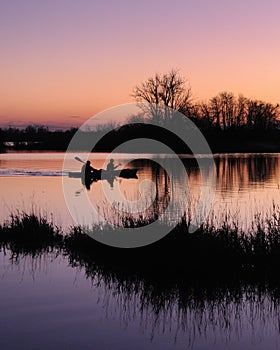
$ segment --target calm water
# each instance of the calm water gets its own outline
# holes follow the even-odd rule
[[[99,270],[98,266],[90,270],[79,265],[73,266],[69,258],[60,254],[43,254],[39,257],[21,256],[12,260],[10,251],[0,251],[0,258],[0,349],[123,349],[127,348],[144,349],[265,349],[275,349],[280,347],[279,325],[280,319],[279,290],[275,287],[263,286],[199,287],[187,290],[169,289],[168,284],[155,285],[150,281],[114,277],[110,271]],[[209,216],[217,225],[221,224],[226,215],[246,229],[258,213],[264,218],[270,215],[274,206],[279,206],[280,154],[254,155],[246,154],[216,156],[217,183],[216,194]],[[31,153],[27,154],[0,154],[0,193],[1,221],[7,220],[11,212],[33,210],[44,213],[65,229],[74,223],[65,203],[62,187],[62,177],[67,177],[66,172],[62,173],[63,153]],[[131,162],[126,166],[139,168],[138,179],[115,179],[113,184],[105,180],[93,183],[89,192],[84,188],[79,179],[69,179],[73,196],[77,201],[77,207],[82,196],[86,195],[97,210],[96,221],[107,219],[115,222],[121,213],[110,211],[103,189],[113,192],[118,186],[129,203],[142,198],[142,211],[148,216],[155,209],[163,213],[173,194],[179,200],[173,204],[170,220],[177,220],[182,194],[188,196],[188,211],[193,212],[201,190],[201,176],[195,161],[188,157],[183,160],[188,172],[189,190],[181,186],[183,174],[175,172],[175,184],[154,161],[141,159]],[[91,158],[96,169],[104,167],[105,154]],[[129,156],[118,155],[115,162],[124,164],[129,160]],[[78,170],[81,164],[73,160],[68,170]],[[151,193],[156,200],[155,206],[150,206]],[[211,182],[202,184],[210,190]],[[172,159],[167,157],[164,161],[172,163]]]
[[[111,278],[109,274],[99,274],[94,271],[85,272],[83,268],[71,267],[66,257],[51,255],[43,255],[38,258],[22,256],[16,261],[11,261],[9,251],[0,253],[0,279],[1,283],[0,300],[1,313],[0,320],[0,349],[26,350],[51,349],[196,349],[277,349],[280,344],[279,329],[280,309],[279,300],[274,297],[273,292],[267,291],[263,286],[258,289],[247,287],[224,289],[170,290],[141,281],[120,280]]]
[[[139,159],[129,163],[130,155],[116,155],[115,163],[121,163],[128,167],[138,167],[138,179],[126,179],[116,178],[113,183],[104,180],[93,183],[90,190],[86,190],[79,179],[69,179],[66,175],[68,171],[79,171],[82,164],[73,159],[62,172],[64,153],[15,153],[0,155],[0,221],[6,220],[10,214],[16,211],[26,211],[35,210],[52,217],[55,223],[66,229],[74,223],[65,202],[62,185],[62,178],[67,181],[67,187],[77,209],[80,213],[87,209],[80,210],[80,203],[84,197],[88,198],[97,213],[92,216],[95,222],[109,221],[113,222],[118,221],[121,214],[133,211],[135,216],[143,213],[147,216],[151,215],[155,209],[163,214],[171,198],[175,198],[170,209],[171,213],[167,219],[176,222],[183,211],[194,213],[203,187],[206,193],[211,191],[213,185],[207,177],[202,186],[200,173],[197,163],[189,157],[183,159],[188,173],[183,174],[175,169],[172,180],[165,174],[162,168],[156,164],[157,158],[146,160],[144,155],[132,155]],[[274,205],[278,206],[280,202],[280,154],[246,154],[244,155],[227,155],[215,156],[215,160],[217,176],[216,193],[208,217],[218,225],[222,224],[226,214],[228,221],[237,221],[240,227],[249,228],[257,213],[264,218],[271,215]],[[105,159],[107,154],[100,154],[91,158],[93,165],[97,168],[104,168],[106,164]],[[118,210],[113,210],[109,203],[118,189],[123,196],[122,201],[117,196],[114,204],[118,203]],[[173,158],[163,156],[163,162],[172,166]],[[139,207],[134,209],[135,201]],[[109,200],[107,195],[113,196]],[[186,189],[186,180],[189,186]]]

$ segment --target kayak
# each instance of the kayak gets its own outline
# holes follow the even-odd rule
[[[120,170],[122,171],[116,170],[109,171],[102,169],[96,169],[91,173],[86,175],[86,180],[88,181],[92,180],[93,181],[104,179],[110,179],[115,177],[128,178],[126,179],[133,178],[137,179],[137,173],[138,169],[131,169],[127,168],[125,169]],[[68,175],[71,178],[82,178],[82,172],[69,172]]]

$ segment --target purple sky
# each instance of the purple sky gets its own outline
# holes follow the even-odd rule
[[[97,112],[114,105],[132,101],[131,93],[134,86],[156,72],[163,73],[175,67],[188,79],[197,99],[207,99],[224,90],[274,102],[280,101],[279,91],[280,75],[280,48],[279,44],[280,32],[280,2],[271,0],[264,1],[242,0],[227,1],[217,0],[132,1],[58,0],[39,1],[19,0],[0,1],[0,32],[1,54],[0,87],[0,125],[37,123],[61,125],[76,125]]]

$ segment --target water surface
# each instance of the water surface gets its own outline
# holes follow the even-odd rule
[[[279,344],[279,324],[280,310],[279,299],[274,297],[279,290],[267,289],[264,285],[256,286],[206,287],[199,287],[182,290],[157,285],[147,281],[127,278],[118,279],[109,273],[98,274],[98,267],[86,271],[81,267],[73,267],[67,257],[48,253],[35,258],[28,256],[20,256],[15,260],[11,260],[10,251],[0,252],[0,271],[1,291],[0,343],[1,349],[25,350],[36,349],[124,349],[128,348],[145,349],[277,349]]]
[[[0,349],[7,349],[120,349],[275,349],[279,348],[280,291],[277,283],[269,285],[260,281],[256,284],[233,283],[229,285],[215,284],[194,285],[188,282],[188,276],[180,276],[183,288],[163,280],[156,281],[143,277],[127,275],[125,270],[116,273],[96,264],[89,266],[61,252],[42,253],[37,256],[23,255],[14,256],[10,250],[2,248],[0,252]],[[217,184],[215,200],[209,216],[219,225],[226,217],[230,220],[237,221],[246,229],[257,214],[264,218],[272,212],[274,207],[279,205],[280,154],[245,154],[241,155],[216,155]],[[60,153],[0,154],[0,193],[1,221],[7,220],[10,213],[34,210],[44,214],[66,229],[74,223],[65,203],[62,187],[62,178],[68,174],[62,168],[64,155]],[[196,162],[190,157],[183,158],[189,179],[189,189],[182,187],[181,174],[175,172],[176,192],[172,186],[172,181],[156,163],[157,159],[146,161],[143,155],[134,155],[135,161],[128,162],[130,155],[116,155],[116,161],[138,169],[138,179],[115,179],[113,185],[105,180],[94,182],[88,192],[79,179],[71,179],[71,190],[78,203],[82,193],[86,192],[92,203],[99,206],[100,214],[114,221],[118,218],[106,206],[106,199],[103,193],[104,185],[109,192],[119,185],[128,201],[138,200],[141,194],[139,188],[142,182],[146,186],[142,192],[148,202],[150,192],[155,196],[155,204],[146,211],[146,215],[153,215],[152,210],[164,211],[172,195],[187,194],[190,207],[183,209],[193,211],[201,190],[201,176]],[[105,153],[90,158],[96,168],[104,168]],[[179,200],[174,207],[171,220],[177,220],[177,210],[181,204]],[[69,170],[79,170],[81,165],[74,160]],[[164,161],[172,163],[172,158],[166,157]]]
[[[88,192],[79,179],[69,179],[69,189],[78,209],[82,196],[86,195],[99,215],[94,215],[94,221],[98,222],[104,220],[113,222],[119,220],[119,214],[112,211],[104,191],[113,195],[116,188],[119,188],[124,198],[118,209],[125,212],[131,210],[133,201],[138,201],[141,196],[141,208],[135,214],[152,215],[153,210],[163,213],[171,198],[175,198],[175,203],[171,209],[172,213],[168,219],[172,221],[178,221],[181,213],[185,211],[190,214],[194,212],[203,186],[211,190],[212,184],[209,176],[209,182],[201,183],[201,175],[196,162],[190,157],[182,158],[187,171],[188,189],[186,185],[186,174],[174,171],[172,180],[167,176],[161,166],[157,165],[157,155],[150,160],[145,159],[145,155],[130,155],[116,154],[115,163],[122,163],[124,167],[138,167],[138,179],[128,179],[116,178],[112,183],[106,180],[94,182]],[[271,215],[274,206],[280,205],[279,187],[280,179],[279,154],[234,154],[230,155],[216,155],[215,160],[217,176],[216,193],[208,218],[215,221],[216,225],[221,225],[226,215],[228,221],[237,221],[240,227],[248,228],[257,214],[264,218]],[[82,164],[73,159],[68,169],[63,169],[64,153],[15,153],[0,155],[0,221],[6,220],[10,214],[18,210],[30,211],[34,209],[48,215],[52,215],[56,223],[66,228],[75,223],[72,218],[66,205],[63,193],[62,178],[67,176],[68,171],[79,171]],[[91,155],[92,165],[97,168],[105,168],[107,154]],[[165,162],[172,166],[173,158],[169,155],[161,155]],[[129,158],[135,158],[134,162],[129,162]],[[127,207],[123,207],[124,203],[128,202]]]

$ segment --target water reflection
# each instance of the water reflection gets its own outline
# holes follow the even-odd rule
[[[126,164],[126,169],[121,171],[121,173],[114,176],[109,176],[105,173],[104,179],[101,172],[101,178],[91,179],[89,187],[82,178],[80,180],[88,190],[87,194],[89,197],[93,206],[100,217],[105,217],[107,222],[114,224],[123,222],[130,216],[130,220],[142,218],[150,222],[157,220],[165,211],[169,204],[172,190],[172,186],[170,178],[165,169],[154,160],[144,159],[137,159]],[[76,196],[83,195],[82,189],[77,189]]]
[[[36,248],[36,257],[30,252],[18,253],[15,258],[14,252],[8,249],[4,252],[10,259],[9,264],[16,264],[21,271],[20,278],[27,278],[23,272],[32,265],[32,277],[35,283],[42,284],[44,288],[40,297],[44,299],[53,288],[52,284],[45,284],[49,279],[48,267],[62,254],[67,258],[71,268],[83,271],[85,278],[92,281],[92,285],[98,296],[97,300],[93,295],[88,299],[89,303],[101,303],[103,314],[108,321],[112,319],[119,324],[120,329],[129,329],[129,325],[134,322],[144,336],[148,335],[152,344],[156,342],[158,338],[165,336],[171,337],[174,348],[202,348],[214,346],[218,348],[226,346],[230,349],[245,347],[249,349],[258,349],[260,341],[262,347],[275,348],[279,334],[280,304],[280,289],[278,283],[272,281],[257,283],[247,283],[237,280],[226,281],[218,283],[207,281],[190,280],[187,276],[171,280],[167,279],[162,276],[152,276],[148,273],[136,274],[127,267],[96,260],[91,256],[82,253],[75,249],[69,249],[54,253],[43,252],[39,256]],[[66,326],[56,322],[57,332],[62,331],[58,328]],[[78,321],[75,327],[77,333],[81,332]],[[93,294],[89,284],[87,294]],[[64,316],[60,315],[62,319],[69,317],[67,311]],[[76,289],[80,287],[75,283],[72,288]],[[85,291],[83,290],[81,298],[85,298]],[[133,347],[133,338],[128,345]],[[92,305],[88,305],[86,309],[92,309]],[[93,335],[96,330],[92,329]]]
[[[217,157],[215,159],[217,170],[217,181],[219,188],[223,191],[230,191],[237,188],[243,188],[247,189],[250,187],[261,187],[266,182],[271,182],[277,179],[277,175],[279,172],[279,155],[267,155],[263,154],[249,155],[239,155],[234,156],[234,155],[229,156]]]
[[[206,157],[203,170],[206,175],[203,181],[201,171],[196,160],[189,157],[182,158],[185,169],[178,169],[171,156],[161,159],[163,166],[159,165],[158,159],[151,160],[143,159],[136,159],[128,165],[139,169],[137,182],[131,182],[125,179],[121,184],[120,179],[115,179],[114,186],[118,184],[128,200],[135,201],[139,195],[139,185],[148,179],[151,183],[147,182],[145,186],[146,200],[149,204],[144,212],[139,209],[138,214],[154,220],[161,216],[168,206],[171,213],[167,219],[171,222],[179,222],[183,215],[187,214],[190,222],[200,222],[200,218],[207,220],[214,218],[214,226],[220,226],[227,214],[232,215],[241,225],[245,229],[250,227],[256,213],[261,213],[264,217],[271,214],[273,203],[278,205],[279,199],[275,190],[279,190],[278,180],[280,171],[278,155],[253,155],[234,155],[216,156],[215,160],[217,179],[216,197],[210,213],[207,207],[211,201],[207,196],[203,200],[202,189],[206,193],[211,193],[212,188],[211,175],[211,170],[208,166]],[[106,219],[111,222],[119,222],[121,214],[113,208],[108,209],[108,203],[102,192],[95,192],[96,196],[93,200],[101,215],[107,213]],[[148,198],[153,192],[151,182],[155,185],[155,194],[152,198]],[[201,198],[203,203],[197,216],[197,211]],[[170,175],[166,173],[165,168],[171,169]],[[171,204],[171,198],[176,199]],[[203,168],[204,159],[201,163]]]
[[[61,236],[49,237],[49,231],[47,226],[43,239],[7,239],[0,244],[1,254],[8,258],[0,265],[6,269],[12,264],[23,271],[28,265],[34,273],[35,284],[42,283],[41,294],[42,301],[56,288],[49,283],[47,273],[41,266],[50,266],[57,258],[62,256],[72,270],[83,272],[83,280],[91,281],[93,287],[85,292],[79,292],[80,285],[75,285],[76,294],[67,306],[76,304],[78,299],[88,296],[88,308],[91,304],[101,303],[107,317],[118,321],[121,327],[128,327],[133,320],[142,333],[151,337],[153,344],[160,338],[167,335],[181,348],[208,348],[212,345],[218,348],[276,348],[279,335],[280,305],[280,292],[279,281],[260,279],[256,282],[252,276],[245,282],[228,274],[228,279],[218,283],[213,280],[198,281],[198,277],[192,275],[177,263],[175,272],[170,265],[180,254],[180,261],[190,265],[190,269],[201,260],[200,254],[192,261],[188,259],[189,251],[182,247],[171,254],[166,250],[162,255],[156,255],[149,265],[144,263],[147,259],[145,253],[137,255],[136,263],[132,265],[129,256],[115,256],[111,250],[102,251],[98,254],[90,249],[81,251],[76,245],[63,245]],[[229,209],[234,211],[237,206],[243,215],[239,219],[243,222],[251,220],[257,212],[263,212],[274,202],[279,203],[279,155],[226,155],[215,157],[217,172],[217,197],[212,211],[217,216]],[[165,211],[174,192],[177,199],[181,193],[188,195],[188,206],[183,209],[191,211],[199,197],[201,189],[201,174],[196,161],[187,157],[182,159],[188,172],[189,189],[184,188],[184,174],[175,168],[171,179],[157,162],[143,159],[136,160],[130,165],[139,169],[138,179],[114,179],[113,188],[118,185],[129,200],[136,200],[139,195],[139,183],[149,178],[155,186],[155,194],[152,204],[146,208],[144,215],[151,217]],[[51,200],[46,209],[48,213],[54,211],[54,205],[58,205],[57,212],[65,218],[66,212],[62,196],[61,181],[60,177],[10,177],[6,176],[1,178],[1,193],[4,199],[13,203],[30,203],[30,193],[40,194],[39,200],[35,199],[38,206],[44,209],[46,204]],[[30,168],[54,170],[61,169],[62,155],[50,163],[44,159],[34,165],[34,160],[26,159],[20,165],[20,160],[4,161],[0,165],[4,168]],[[102,207],[101,181],[92,183],[89,195]],[[84,191],[78,178],[71,182],[73,192]],[[66,309],[64,314],[60,315],[68,332],[67,319],[69,315]],[[64,282],[65,274],[64,270],[59,277],[62,285],[61,290],[65,290]],[[100,296],[98,301],[92,297],[92,289],[97,290]],[[1,295],[10,287],[1,282]],[[6,305],[6,315],[9,314],[13,301]],[[172,168],[172,159],[167,157],[163,160]],[[174,213],[182,203],[178,200],[173,207]],[[34,301],[24,300],[27,306],[34,307]],[[82,327],[77,319],[75,326],[79,333]],[[20,294],[19,290],[9,289],[6,294],[13,293]],[[120,214],[107,210],[108,215],[112,216]],[[3,219],[8,218],[4,209],[1,213]],[[150,183],[145,182],[148,196]],[[111,184],[106,180],[102,182],[112,188]],[[102,168],[102,158],[97,165]],[[41,281],[42,275],[46,275],[45,281]],[[130,256],[136,255],[133,249]],[[131,340],[130,347],[135,345]],[[19,278],[24,280],[22,273]],[[27,289],[33,288],[29,284]],[[37,283],[36,277],[40,276]],[[162,349],[162,344],[157,348]],[[174,181],[178,186],[174,187]]]
[[[202,216],[206,220],[214,220],[213,225],[220,226],[227,217],[232,216],[232,221],[238,222],[243,229],[248,229],[254,220],[256,214],[261,215],[264,220],[271,215],[274,205],[279,205],[279,186],[280,170],[279,155],[267,154],[249,154],[239,155],[231,155],[215,156],[215,161],[217,178],[216,197],[207,219],[207,209],[201,209]],[[202,194],[202,188],[207,186],[210,193],[212,187],[210,170],[207,166],[207,158],[205,158],[205,166],[203,170],[207,174],[206,181],[203,182],[201,172],[195,159],[187,157],[182,159],[188,175],[188,188],[184,187],[186,174],[174,168],[172,174],[172,183],[177,183],[176,192],[170,186],[171,182],[165,182],[162,174],[160,175],[162,180],[158,185],[158,189],[163,192],[168,192],[176,198],[176,204],[172,210],[174,214],[173,219],[179,221],[181,219],[176,214],[184,204],[183,210],[187,213],[190,221],[194,219],[197,207]],[[156,177],[156,167],[141,161],[137,166],[142,167],[144,175],[155,181]],[[173,159],[167,157],[164,161],[172,168]],[[188,198],[187,205],[184,201],[180,202],[180,198],[182,198],[182,192]]]
[[[211,190],[211,173],[202,186],[201,172],[195,159],[187,156],[182,158],[187,174],[186,182],[186,172],[176,168],[170,155],[154,156],[153,160],[142,159],[146,155],[124,155],[118,154],[115,159],[116,163],[126,164],[125,166],[138,169],[138,179],[125,179],[118,177],[107,180],[95,181],[90,184],[90,190],[85,192],[85,188],[81,183],[81,179],[69,179],[69,189],[76,200],[76,207],[79,208],[81,196],[86,192],[90,200],[98,211],[99,216],[95,218],[97,222],[101,217],[112,222],[121,220],[120,213],[112,209],[103,193],[103,185],[111,194],[118,187],[128,202],[138,201],[141,183],[144,187],[143,202],[147,202],[146,210],[139,211],[143,215],[155,218],[165,211],[169,202],[170,213],[168,220],[173,222],[178,221],[184,211],[192,218],[201,196],[202,187],[206,188],[206,192]],[[261,213],[264,217],[271,214],[272,204],[280,205],[279,196],[279,185],[280,171],[278,154],[238,154],[236,155],[216,155],[215,160],[217,176],[216,196],[209,217],[215,217],[217,226],[222,225],[224,214],[229,212],[237,217],[240,224],[245,228],[251,225],[256,213]],[[38,209],[53,215],[54,219],[66,229],[73,223],[64,199],[60,176],[56,176],[62,167],[64,154],[60,153],[26,154],[7,154],[1,155],[0,208],[0,222],[6,220],[9,215],[16,210],[29,212],[34,205]],[[95,168],[106,168],[106,155],[100,154],[91,157]],[[73,164],[70,164],[69,171],[80,171],[80,164],[73,158]],[[170,169],[172,176],[168,176],[164,170],[164,164]],[[136,158],[135,162],[126,163],[129,158]],[[158,164],[159,158],[163,163],[163,167]],[[175,202],[170,204],[171,198],[175,198]]]

